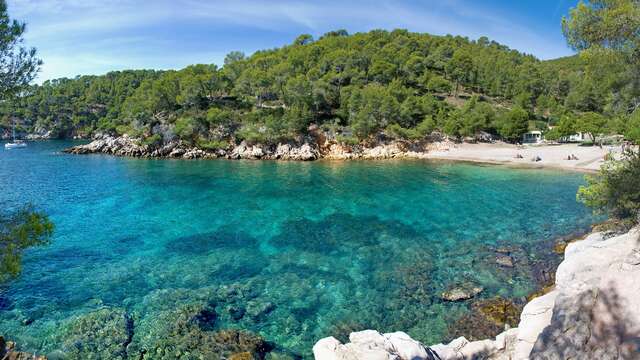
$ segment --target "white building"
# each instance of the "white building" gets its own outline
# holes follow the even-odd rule
[[[560,142],[564,142],[579,143],[589,141],[593,141],[593,139],[590,134],[579,132],[578,133],[560,138]]]
[[[522,135],[522,141],[523,143],[536,144],[541,143],[544,139],[542,132],[540,131],[534,130],[536,131],[530,131]]]

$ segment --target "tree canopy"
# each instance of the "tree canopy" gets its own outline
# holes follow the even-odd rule
[[[628,151],[625,158],[620,161],[609,161],[600,171],[596,176],[587,176],[587,185],[581,186],[578,192],[577,198],[592,208],[597,212],[607,214],[617,219],[629,219],[636,224],[640,219],[640,188],[638,185],[640,177],[640,155],[638,152]]]
[[[26,29],[26,24],[10,19],[7,10],[7,4],[5,0],[0,0],[0,97],[5,100],[16,94],[32,81],[36,76],[42,61],[36,57],[36,49],[22,46],[23,36]]]
[[[49,243],[53,232],[54,227],[45,214],[33,210],[31,206],[28,206],[12,214],[0,213],[0,283],[8,280],[18,275],[21,270],[21,262],[22,252],[26,249],[32,247],[45,245]]]
[[[581,51],[581,56],[586,62],[586,79],[592,83],[584,83],[579,91],[578,99],[584,99],[584,106],[595,107],[580,115],[573,125],[576,130],[594,135],[608,131],[623,131],[629,139],[640,141],[640,83],[639,79],[640,61],[638,54],[640,50],[640,3],[636,0],[592,0],[587,3],[581,1],[570,13],[569,18],[563,19],[563,29],[568,42],[574,48]],[[630,220],[633,224],[638,222],[640,213],[640,153],[629,148],[621,161],[609,160],[596,176],[587,177],[588,185],[580,187],[577,197],[587,205],[614,218]],[[604,104],[604,114],[613,115],[613,121],[609,121],[601,114],[593,111]],[[607,89],[609,97],[604,103],[598,95],[603,89]]]
[[[616,66],[625,67],[623,60],[613,55],[614,64],[599,57],[593,61],[578,56],[550,61],[541,61],[483,37],[477,40],[456,36],[436,36],[400,30],[388,31],[378,30],[350,35],[343,30],[328,33],[316,40],[308,35],[301,35],[290,45],[275,49],[259,51],[248,57],[239,52],[230,52],[221,68],[214,65],[193,65],[181,70],[161,71],[135,70],[108,73],[102,76],[80,76],[73,79],[60,79],[33,86],[23,93],[14,109],[0,109],[5,115],[10,113],[23,119],[26,131],[43,133],[47,131],[58,137],[90,136],[96,133],[129,134],[148,143],[159,143],[178,139],[209,148],[242,141],[267,142],[294,140],[306,135],[309,124],[332,126],[347,138],[360,142],[380,132],[413,139],[426,136],[424,130],[439,131],[454,137],[467,137],[483,130],[515,141],[535,123],[544,131],[547,124],[554,125],[565,117],[575,120],[585,113],[600,113],[607,123],[597,131],[627,130],[629,112],[622,111],[633,98],[616,96],[622,78]],[[623,125],[608,126],[614,118]]]

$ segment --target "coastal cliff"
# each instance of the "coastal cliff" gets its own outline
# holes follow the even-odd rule
[[[637,296],[640,292],[640,227],[619,235],[604,232],[594,232],[584,240],[569,244],[565,250],[565,258],[557,270],[554,290],[530,301],[523,309],[518,327],[504,331],[494,339],[470,342],[462,336],[449,343],[425,347],[402,332],[385,334],[372,330],[351,333],[348,344],[343,344],[333,337],[325,338],[317,342],[313,349],[315,360],[379,359],[400,360],[435,359],[448,360],[473,359],[512,360],[538,359],[636,359],[640,351],[640,300]]]

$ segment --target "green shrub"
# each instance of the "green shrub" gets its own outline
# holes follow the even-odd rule
[[[625,154],[625,158],[618,161],[610,160],[605,164],[597,175],[586,177],[587,185],[579,188],[577,196],[578,200],[593,208],[598,213],[606,213],[618,219],[630,219],[637,223],[640,212],[640,153],[630,151]]]
[[[190,143],[193,143],[197,136],[199,132],[199,124],[198,119],[191,116],[186,116],[177,119],[175,123],[175,132],[181,139]]]
[[[626,125],[625,137],[630,140],[637,144],[640,144],[640,110],[636,110],[630,117]]]
[[[426,86],[429,91],[441,93],[449,93],[453,90],[453,86],[450,81],[447,80],[441,76],[434,76],[427,82]]]
[[[411,140],[417,140],[424,139],[428,135],[432,133],[436,128],[434,120],[431,116],[428,116],[414,128],[405,128],[397,124],[392,124],[387,127],[386,130],[390,135],[396,138]]]
[[[350,136],[338,135],[337,137],[336,135],[336,140],[340,143],[345,145],[349,145],[353,146],[354,145],[358,145],[360,142],[358,138],[354,136]]]
[[[208,140],[200,139],[197,143],[198,147],[204,150],[208,150],[211,151],[221,149],[225,149],[229,148],[229,142],[224,140]]]
[[[268,138],[265,133],[261,131],[255,126],[249,125],[245,125],[236,133],[237,137],[241,140],[243,140],[250,144],[263,144],[267,142]]]
[[[159,134],[154,134],[154,135],[144,138],[141,142],[142,145],[147,146],[154,146],[159,145],[162,141],[163,139],[161,135]]]
[[[502,114],[498,119],[498,130],[500,135],[504,138],[510,141],[516,141],[520,139],[523,134],[527,132],[529,123],[529,113],[521,107],[515,107],[509,111]]]
[[[117,135],[121,136],[126,134],[130,134],[129,135],[133,133],[133,128],[129,125],[119,125],[115,127],[115,132],[116,130]]]
[[[414,129],[410,129],[404,128],[398,124],[392,124],[388,126],[387,125],[386,131],[389,135],[395,138],[408,139],[415,137],[415,131]]]

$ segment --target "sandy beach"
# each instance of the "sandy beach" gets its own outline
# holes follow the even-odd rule
[[[613,153],[616,157],[621,155],[621,146],[581,146],[577,144],[543,145],[515,145],[502,143],[480,144],[473,144],[464,143],[452,145],[447,149],[439,149],[430,151],[425,158],[434,159],[475,162],[495,164],[502,164],[525,167],[554,168],[585,172],[596,172],[604,162],[606,154]],[[575,155],[574,160],[567,160],[570,155]],[[539,161],[534,161],[537,157]]]

